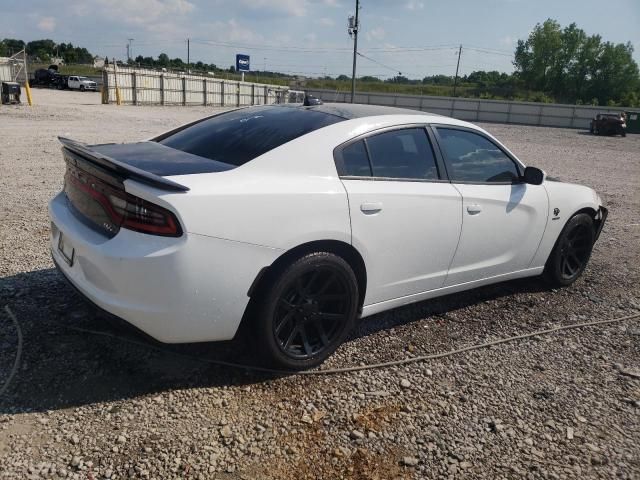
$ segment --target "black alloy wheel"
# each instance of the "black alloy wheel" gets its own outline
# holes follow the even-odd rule
[[[587,213],[581,213],[571,218],[564,227],[545,266],[545,275],[552,284],[560,286],[567,286],[574,282],[584,271],[590,258],[595,238],[595,232],[593,220]]]
[[[290,357],[300,359],[307,359],[316,355],[334,341],[349,313],[351,300],[346,280],[334,269],[321,267],[293,279],[280,297],[278,305],[274,314],[273,333],[281,350]]]
[[[290,370],[309,368],[319,365],[339,346],[351,329],[355,321],[358,304],[358,287],[355,275],[347,262],[339,256],[324,252],[316,252],[300,258],[285,269],[264,297],[257,321],[259,335],[255,337],[266,360],[275,367]]]
[[[563,278],[568,279],[572,279],[585,268],[590,256],[593,236],[592,229],[583,224],[579,224],[569,231],[562,241],[560,248],[560,268]]]

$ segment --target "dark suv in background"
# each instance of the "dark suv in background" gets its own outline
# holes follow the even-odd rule
[[[590,133],[598,135],[617,135],[619,134],[624,137],[626,136],[626,115],[623,113],[619,114],[597,114],[595,118],[590,121]]]

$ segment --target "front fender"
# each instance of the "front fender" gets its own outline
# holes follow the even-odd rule
[[[531,264],[531,268],[544,266],[559,235],[566,224],[577,212],[588,211],[593,215],[595,220],[599,221],[597,228],[596,236],[599,234],[608,210],[602,208],[600,198],[594,190],[585,186],[555,181],[547,180],[544,185],[549,198],[549,215],[543,237],[537,252]]]

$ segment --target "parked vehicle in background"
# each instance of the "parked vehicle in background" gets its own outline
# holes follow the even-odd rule
[[[44,68],[38,69],[34,72],[34,76],[31,82],[31,86],[53,87],[57,84],[59,75],[57,67],[58,66],[52,65],[45,69]]]
[[[597,114],[595,118],[590,121],[590,133],[598,135],[620,135],[624,137],[626,136],[626,115],[623,113],[619,114]]]
[[[76,76],[72,75],[68,77],[67,85],[69,89],[73,89],[83,91],[97,91],[97,83],[93,81],[86,77],[80,76]]]

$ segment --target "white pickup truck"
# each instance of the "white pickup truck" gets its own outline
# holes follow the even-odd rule
[[[97,84],[93,81],[86,77],[80,76],[69,76],[67,84],[69,89],[74,89],[82,91],[97,91]]]

